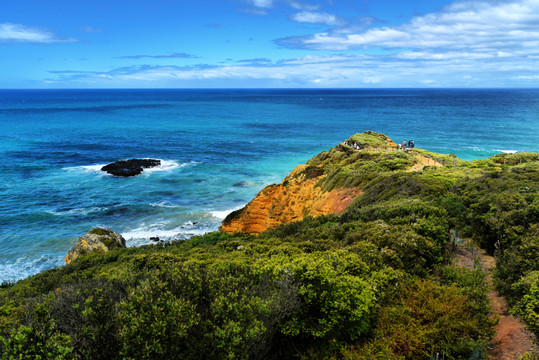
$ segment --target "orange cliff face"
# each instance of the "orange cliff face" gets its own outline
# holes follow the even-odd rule
[[[354,188],[342,189],[336,189],[325,192],[317,184],[325,175],[309,179],[301,172],[308,166],[300,165],[280,184],[268,186],[258,193],[252,201],[242,209],[231,214],[224,220],[220,230],[228,233],[241,232],[253,234],[262,232],[280,225],[302,220],[306,216],[317,216],[342,212],[362,191]]]
[[[362,134],[356,134],[344,142],[326,152],[320,153],[304,165],[299,166],[280,184],[268,186],[258,193],[256,197],[242,209],[233,212],[225,218],[219,230],[228,233],[240,232],[256,234],[281,225],[301,220],[308,216],[312,217],[343,212],[346,208],[362,191],[359,185],[361,181],[355,183],[356,173],[367,172],[371,170],[362,170],[362,164],[368,164],[373,155],[361,153],[372,151],[382,156],[384,151],[396,148],[396,144],[388,137],[383,134],[368,131]]]

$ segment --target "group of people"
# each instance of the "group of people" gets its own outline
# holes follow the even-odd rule
[[[412,149],[415,147],[414,140],[411,140],[407,141],[404,139],[402,143],[397,144],[397,150],[403,150],[407,151]]]
[[[403,142],[398,144],[397,145],[397,150],[403,150],[408,151],[414,148],[415,147],[414,140],[403,140]],[[356,143],[351,143],[347,141],[343,141],[345,142],[341,142],[341,145],[349,146],[356,150],[361,150],[361,147]]]
[[[360,146],[356,143],[351,144],[347,141],[340,143],[343,145],[350,146],[354,149],[357,150],[361,150]]]

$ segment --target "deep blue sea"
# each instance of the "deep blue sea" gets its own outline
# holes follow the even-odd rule
[[[150,243],[149,237],[157,236],[164,240],[181,239],[216,230],[227,213],[244,205],[267,184],[279,182],[297,165],[359,132],[372,130],[385,133],[397,141],[413,139],[418,147],[441,153],[453,153],[466,160],[485,158],[502,151],[539,151],[539,90],[18,90],[0,90],[0,282],[17,280],[46,269],[63,265],[63,258],[79,237],[96,226],[108,227],[122,234],[130,247]],[[132,178],[117,178],[99,171],[103,164],[126,158],[157,158],[163,161],[162,166]]]

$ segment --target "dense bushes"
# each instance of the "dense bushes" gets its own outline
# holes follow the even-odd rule
[[[403,355],[409,359],[429,358],[431,354],[439,353],[450,359],[468,358],[478,348],[484,347],[491,332],[489,322],[482,322],[469,304],[466,296],[460,293],[455,286],[441,286],[432,281],[424,280],[419,280],[404,289],[401,297],[393,304],[382,309],[378,318],[375,337],[377,341],[389,344],[394,354]]]
[[[539,335],[539,293],[537,289],[537,277],[536,273],[539,269],[539,166],[536,154],[523,153],[522,154],[499,155],[489,160],[495,164],[502,164],[501,168],[492,169],[473,179],[463,179],[451,189],[452,196],[443,201],[455,224],[465,235],[472,236],[484,248],[496,255],[497,264],[496,279],[499,290],[508,298],[514,313],[520,315],[527,323],[530,329]]]
[[[539,334],[539,271],[530,271],[517,282],[512,285],[512,292],[514,305],[513,312],[523,318],[526,322],[531,330],[538,334]]]

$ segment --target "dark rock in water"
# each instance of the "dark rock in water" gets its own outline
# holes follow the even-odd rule
[[[248,186],[248,183],[245,181],[240,181],[232,185],[235,187],[244,187]]]
[[[160,238],[158,237],[150,237],[151,242],[152,241],[159,242],[160,240]]]
[[[114,249],[126,247],[125,239],[118,233],[106,228],[95,228],[90,231],[81,237],[79,239],[75,245],[64,258],[68,264],[79,257],[92,252],[98,252],[103,253]]]
[[[157,159],[131,159],[129,160],[123,160],[112,163],[102,167],[101,170],[113,175],[118,176],[127,177],[139,175],[146,168],[150,168],[158,166],[161,164],[161,161]]]

